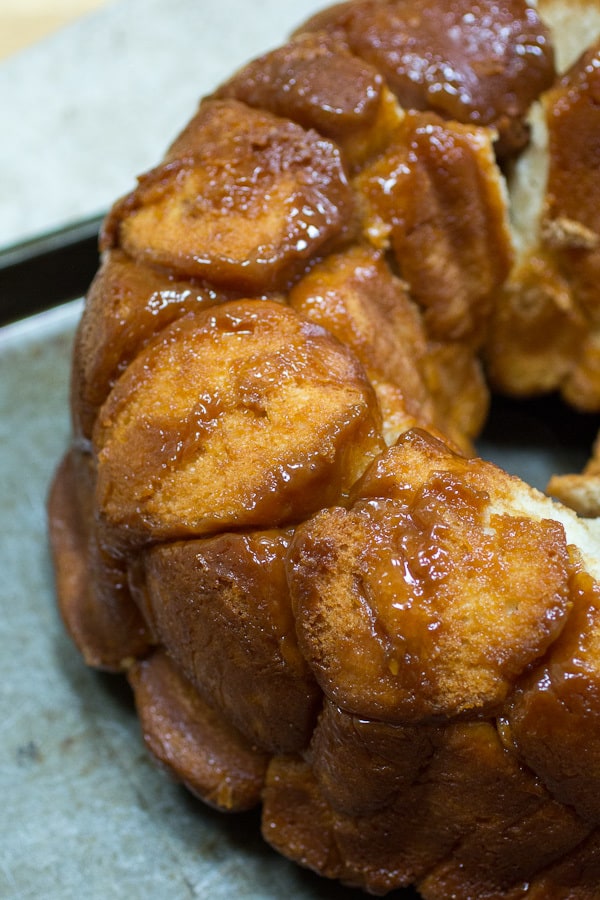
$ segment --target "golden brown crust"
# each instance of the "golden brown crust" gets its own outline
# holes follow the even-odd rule
[[[490,404],[490,397],[481,362],[468,345],[459,341],[445,342],[429,341],[424,363],[425,381],[437,412],[436,421],[444,437],[469,455],[474,455],[472,443],[480,434],[487,417]]]
[[[323,135],[334,140],[351,171],[357,169],[368,159],[384,149],[403,114],[394,96],[386,85],[380,72],[360,58],[350,53],[343,42],[323,32],[302,34],[283,46],[251,62],[215,92],[214,97],[238,99],[252,107],[265,109],[296,122],[305,128],[313,128]]]
[[[338,140],[347,134],[373,125],[377,117],[385,81],[377,69],[350,53],[344,45],[328,33],[303,34],[292,41],[249,63],[216,91],[214,97],[219,99],[232,98],[243,102],[252,107],[271,111],[276,115],[291,119],[305,128],[313,128],[325,135]]]
[[[329,878],[341,879],[344,867],[332,833],[333,817],[330,807],[319,794],[318,787],[308,765],[297,756],[274,756],[269,764],[263,794],[262,832],[266,841],[277,850],[304,867],[309,868]]]
[[[227,304],[178,321],[136,358],[115,386],[97,421],[93,437],[98,458],[97,506],[107,534],[123,546],[203,535],[233,527],[264,527],[298,521],[323,504],[341,498],[383,446],[378,408],[372,390],[355,358],[323,330],[296,315],[293,311],[269,301],[249,301]]]
[[[551,866],[539,876],[533,879],[527,894],[528,900],[595,900],[600,882],[600,832],[596,829],[588,839],[584,841],[562,860]]]
[[[455,839],[440,861],[418,884],[419,891],[425,899],[448,896],[509,898],[522,896],[523,887],[535,874],[579,844],[589,834],[589,828],[569,810],[554,802],[542,785],[505,750],[492,723],[482,722],[456,726],[444,732],[444,738],[426,773],[426,778],[434,794],[430,802],[432,818],[443,836],[453,833]],[[507,837],[510,841],[511,853],[506,852]]]
[[[131,668],[128,674],[134,693],[145,741],[155,758],[175,777],[208,804],[226,812],[250,809],[259,803],[268,757],[250,744],[213,708],[206,704],[198,693],[180,673],[165,653],[158,651]]]
[[[141,605],[156,637],[197,691],[251,742],[273,753],[295,752],[308,745],[320,699],[320,693],[298,648],[286,579],[284,562],[291,534],[273,531],[241,534],[223,534],[213,538],[156,546],[143,555],[143,575],[137,582]]]
[[[416,882],[423,898],[488,897],[516,900],[526,894],[522,885],[579,845],[591,829],[566,808],[552,800],[545,788],[504,749],[494,727],[489,721],[460,724],[428,732],[429,746],[424,747],[422,729],[406,729],[350,717],[328,705],[315,733],[314,750],[326,751],[339,767],[334,774],[348,776],[351,756],[368,762],[367,777],[373,792],[373,803],[348,809],[348,796],[341,785],[341,801],[334,781],[324,780],[322,767],[295,757],[274,757],[268,770],[263,809],[263,834],[276,848],[302,864],[378,895]],[[516,841],[509,855],[505,852],[508,835]],[[425,750],[419,765],[418,750]],[[399,760],[395,751],[404,750]]]
[[[553,391],[559,388],[572,371],[574,358],[580,354],[586,331],[585,319],[574,304],[567,282],[556,270],[546,252],[536,252],[525,259],[513,271],[497,297],[489,330],[490,337],[487,348],[486,369],[489,378],[496,389],[512,395],[525,397]]]
[[[139,261],[164,266],[184,277],[206,278],[221,287],[256,292],[285,288],[292,277],[300,273],[316,250],[324,252],[348,240],[353,231],[353,200],[339,149],[316,133],[266,112],[256,111],[234,100],[208,100],[203,101],[197,114],[171,148],[163,165],[140,178],[138,188],[114,208],[105,227],[104,247],[119,246]]]
[[[373,464],[355,490],[352,508],[325,510],[296,530],[290,552],[289,579],[300,645],[327,697],[353,714],[400,724],[491,712],[504,701],[519,673],[541,656],[559,632],[572,604],[569,592],[567,546],[562,526],[550,520],[535,522],[517,510],[508,515],[496,499],[508,490],[509,476],[481,460],[467,460],[448,451],[442,443],[413,431],[405,435]]]
[[[143,657],[152,645],[151,634],[128,590],[126,564],[102,547],[97,538],[93,514],[93,483],[89,459],[73,450],[64,457],[54,477],[48,504],[49,526],[59,608],[67,630],[88,665],[111,671],[123,671],[136,658]]]
[[[186,314],[226,301],[229,295],[208,285],[178,279],[167,271],[139,264],[118,249],[107,252],[87,294],[84,311],[75,340],[72,381],[72,407],[76,433],[90,439],[97,413],[117,379],[140,351],[159,331]]]
[[[545,96],[544,103],[551,114],[549,133],[549,167],[546,206],[542,228],[542,236],[545,242],[556,254],[560,269],[567,272],[570,283],[578,303],[589,318],[597,324],[600,317],[600,306],[596,286],[600,261],[600,213],[597,202],[598,188],[595,173],[599,145],[600,113],[597,100],[600,89],[600,42],[588,50]]]
[[[385,152],[361,172],[354,181],[362,213],[364,237],[378,247],[392,250],[400,273],[407,282],[413,298],[423,309],[426,328],[433,339],[445,341],[462,340],[476,345],[481,342],[491,309],[492,296],[507,275],[512,254],[503,188],[496,165],[489,132],[452,122],[447,123],[430,113],[407,113]]]
[[[426,341],[421,319],[407,292],[406,285],[393,275],[385,263],[381,252],[358,244],[345,252],[328,257],[295,285],[289,295],[290,305],[298,312],[326,329],[356,354],[375,389],[384,417],[384,432],[388,443],[393,443],[400,433],[415,424],[432,424],[435,420],[435,411],[421,373],[425,365]]]
[[[572,592],[575,599],[575,606],[562,634],[542,664],[519,687],[506,712],[505,740],[512,742],[525,763],[543,780],[554,797],[562,803],[574,809],[585,819],[595,823],[600,819],[600,710],[600,585],[581,569],[573,574]]]
[[[440,726],[413,726],[395,725],[352,715],[326,700],[310,745],[305,757],[310,764],[323,796],[337,812],[349,816],[364,817],[391,804],[399,793],[419,780],[439,744],[443,730]]]

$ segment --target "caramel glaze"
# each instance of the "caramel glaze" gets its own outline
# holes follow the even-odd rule
[[[248,64],[215,92],[214,98],[232,98],[242,101],[252,107],[269,110],[277,115],[289,118],[306,128],[314,128],[327,137],[343,141],[344,137],[375,123],[382,100],[385,82],[380,71],[349,51],[344,43],[325,33],[304,34]]]
[[[507,698],[516,677],[556,639],[572,604],[568,581],[568,554],[562,526],[550,520],[537,523],[520,516],[497,513],[489,490],[503,473],[481,460],[468,460],[435,447],[435,440],[411,430],[371,466],[355,489],[352,508],[324,510],[296,530],[290,554],[289,576],[300,645],[327,697],[354,714],[400,724],[494,711]],[[425,461],[429,443],[435,463],[430,468]]]
[[[253,292],[285,288],[317,251],[325,252],[350,239],[353,228],[353,198],[338,147],[315,132],[233,100],[204,100],[195,118],[171,148],[163,164],[140,178],[138,188],[114,207],[104,230],[103,248],[119,245],[136,260],[166,266],[184,277],[206,278],[218,286]]]
[[[354,182],[363,214],[363,228],[366,238],[375,245],[392,250],[400,272],[410,286],[412,296],[423,310],[426,329],[432,338],[445,341],[459,340],[479,347],[485,335],[495,293],[506,278],[513,257],[503,188],[498,176],[490,141],[483,132],[455,122],[446,123],[435,115],[409,112],[400,123],[386,151],[365,167]]]
[[[264,527],[298,521],[325,504],[344,496],[368,464],[384,446],[375,395],[363,371],[350,352],[319,327],[299,318],[292,310],[274,302],[257,300],[224,304],[184,318],[164,330],[128,367],[102,408],[94,430],[97,471],[96,501],[105,539],[109,544],[129,550],[149,542],[198,536],[232,528]]]
[[[431,109],[451,120],[495,127],[499,132],[498,153],[509,156],[527,144],[528,132],[524,120],[530,104],[554,80],[554,59],[550,35],[535,11],[523,0],[510,0],[501,4],[493,0],[478,3],[476,7],[466,0],[432,3],[428,0],[383,0],[361,0],[335,5],[311,19],[297,31],[326,31],[347,44],[351,51],[371,64],[383,74],[403,107],[418,110]]]

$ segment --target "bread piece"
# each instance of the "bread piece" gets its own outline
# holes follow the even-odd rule
[[[385,435],[388,444],[393,443],[401,432],[416,424],[433,424],[436,420],[435,410],[423,376],[427,348],[425,334],[419,313],[409,296],[405,285],[391,273],[384,261],[382,253],[367,246],[358,245],[345,252],[328,257],[295,285],[289,296],[290,305],[298,312],[326,329],[356,354],[375,389],[383,414]]]
[[[252,746],[214,709],[207,705],[177,669],[165,653],[158,651],[131,668],[128,674],[132,686],[145,740],[154,757],[176,778],[181,781],[207,804],[226,812],[250,809],[259,803],[268,756]]]
[[[118,378],[143,347],[159,332],[172,322],[190,312],[196,311],[230,299],[230,294],[217,291],[207,284],[179,279],[163,269],[141,265],[118,249],[106,253],[86,297],[85,309],[75,339],[71,387],[74,430],[86,439],[90,439],[97,413]]]
[[[94,519],[93,490],[93,472],[90,458],[72,449],[63,459],[53,481],[48,504],[52,553],[60,612],[68,632],[88,665],[113,672],[125,671],[136,658],[144,656],[152,646],[152,636],[129,592],[126,563],[100,544]]]
[[[596,829],[588,839],[584,841],[562,860],[551,866],[538,877],[534,878],[528,887],[527,900],[596,900],[600,878],[600,833]]]
[[[504,184],[495,161],[490,132],[453,122],[447,123],[430,113],[407,113],[385,152],[364,168],[354,181],[360,204],[364,237],[377,248],[392,250],[400,276],[408,283],[411,295],[423,311],[427,333],[433,340],[448,341],[462,340],[476,346],[480,344],[490,312],[492,296],[507,274],[513,254],[506,211]]]
[[[400,724],[440,720],[458,715],[492,713],[505,700],[516,678],[542,655],[559,634],[573,603],[569,588],[569,563],[564,529],[553,517],[553,503],[483,460],[466,460],[426,434],[411,430],[375,462],[355,488],[352,508],[324,510],[296,531],[290,552],[289,577],[300,646],[327,697],[353,714]]]
[[[267,527],[297,521],[318,508],[343,496],[384,445],[375,395],[356,359],[327,333],[276,302],[255,300],[223,305],[183,319],[163,331],[128,367],[102,408],[93,435],[98,460],[97,503],[106,539],[131,548],[145,543],[204,535],[233,527]]]
[[[303,34],[281,47],[249,63],[216,91],[213,97],[237,99],[255,108],[264,109],[293,120],[305,128],[313,128],[336,143],[342,150],[347,163],[352,170],[383,148],[404,114],[378,70],[348,51],[343,42],[323,32]]]
[[[329,878],[341,879],[345,869],[333,832],[334,817],[330,807],[322,797],[308,764],[298,756],[274,756],[268,766],[263,795],[262,835],[274,849],[301,865]]]
[[[360,0],[338,4],[311,18],[297,33],[325,30],[347,43],[352,52],[374,65],[385,77],[404,108],[433,110],[449,119],[493,127],[499,131],[498,151],[503,155],[515,152],[527,143],[527,130],[524,120],[531,102],[552,83],[554,68],[552,48],[549,32],[532,7],[524,0],[511,0],[500,5],[490,0],[478,3],[477,10],[467,1],[433,4],[427,0],[413,0],[409,3],[396,0]]]
[[[443,728],[436,726],[406,726],[362,718],[348,713],[326,699],[309,747],[304,756],[309,763],[324,798],[336,812],[353,817],[364,817],[391,804],[398,793],[415,784],[425,770],[441,740]]]
[[[593,0],[537,0],[534,4],[540,18],[551,32],[557,70],[561,74],[575,63],[584,48],[590,45],[600,38],[600,2]]]
[[[285,574],[285,558],[291,535],[287,532],[272,531],[255,533],[221,534],[215,537],[155,546],[144,553],[137,573],[135,594],[156,639],[201,696],[252,743],[272,753],[296,751],[307,747],[320,703],[320,692],[298,647]]]
[[[580,474],[553,475],[550,479],[546,489],[547,493],[565,505],[575,510],[580,516],[594,518],[600,517],[600,435],[594,443],[592,456]]]
[[[339,148],[313,131],[307,131],[292,122],[251,108],[234,100],[207,100],[202,103],[196,116],[172,146],[163,164],[141,178],[137,189],[113,208],[104,229],[103,248],[119,246],[137,260],[170,268],[181,276],[208,279],[220,288],[231,288],[254,292],[284,288],[317,250],[325,252],[349,239],[353,228],[353,200]]]
[[[468,454],[474,454],[472,442],[478,437],[486,420],[490,404],[490,395],[480,360],[468,345],[460,341],[445,342],[429,341],[425,361],[425,380],[436,409],[436,420],[447,441],[453,442]]]
[[[467,453],[473,453],[471,441],[479,432],[488,407],[488,394],[479,363],[471,350],[461,342],[443,343],[428,341],[422,316],[410,296],[408,285],[392,274],[381,250],[358,244],[317,264],[289,293],[289,304],[300,313],[325,328],[354,352],[362,364],[376,393],[383,416],[383,432],[388,445],[393,444],[400,434],[412,427],[420,425],[443,434]]]
[[[455,839],[442,859],[418,884],[419,893],[426,900],[456,896],[465,898],[480,897],[513,900],[526,895],[527,884],[539,872],[577,846],[590,832],[590,828],[569,809],[554,801],[542,784],[510,754],[505,751],[492,722],[471,722],[451,727],[445,731],[439,750],[426,770],[425,779],[433,796],[427,802],[427,809],[441,836],[455,835]]]
[[[562,633],[546,657],[518,688],[506,711],[504,737],[513,745],[523,760],[543,781],[556,799],[574,809],[585,819],[597,825],[600,820],[600,668],[600,586],[580,565],[573,574],[571,591],[575,601],[574,609]]]
[[[354,751],[357,762],[368,758],[367,778],[374,793],[372,806],[352,812],[338,808],[335,781],[323,780],[313,758],[275,757],[269,765],[263,805],[263,834],[277,849],[306,866],[378,895],[417,882],[419,892],[426,900],[450,897],[491,897],[512,900],[525,896],[523,884],[584,841],[591,829],[571,811],[554,801],[539,781],[504,748],[491,722],[460,723],[428,733],[430,743],[418,766],[417,753],[425,747],[419,729],[408,729],[350,717],[327,706],[315,734],[315,746],[339,767],[336,774],[355,781],[344,762]],[[345,804],[348,798],[343,782],[339,788]],[[509,839],[512,853],[505,851]]]

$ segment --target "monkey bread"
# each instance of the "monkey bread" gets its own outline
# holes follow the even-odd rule
[[[156,166],[107,215],[101,237],[102,258],[75,338],[71,383],[72,442],[55,476],[48,504],[59,607],[67,629],[89,665],[128,676],[146,744],[157,761],[207,803],[230,813],[261,806],[263,836],[279,852],[327,877],[378,895],[413,884],[424,899],[587,900],[600,896],[600,517],[600,448],[581,473],[556,473],[545,494],[476,454],[492,391],[521,398],[556,392],[582,413],[600,413],[600,3],[515,0],[351,0],[314,15],[284,45],[247,64],[208,96]]]

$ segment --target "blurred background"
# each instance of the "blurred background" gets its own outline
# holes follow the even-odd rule
[[[0,60],[5,58],[44,38],[70,21],[82,15],[106,4],[109,0],[0,0]]]

